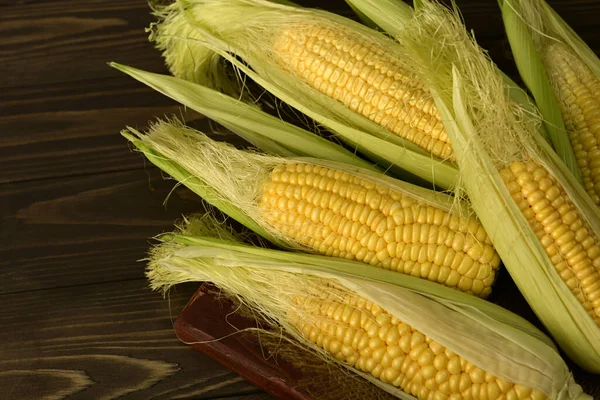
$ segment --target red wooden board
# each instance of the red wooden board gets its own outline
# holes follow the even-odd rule
[[[308,393],[298,387],[298,381],[302,376],[302,372],[284,360],[267,361],[256,336],[249,332],[236,332],[246,328],[257,327],[257,322],[235,313],[234,305],[229,301],[211,293],[214,288],[204,283],[189,302],[175,322],[175,330],[179,339],[212,358],[276,397],[294,400],[299,399],[305,400],[311,398]]]

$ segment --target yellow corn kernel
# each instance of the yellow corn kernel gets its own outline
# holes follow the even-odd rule
[[[455,399],[472,398],[489,399],[512,398],[520,400],[547,399],[542,392],[498,378],[467,361],[417,330],[393,317],[384,310],[354,294],[347,294],[344,299],[329,291],[324,291],[320,295],[297,296],[293,301],[298,307],[288,313],[291,322],[303,337],[313,342],[339,360],[386,383],[393,385],[415,396],[420,400],[437,399]],[[352,324],[330,317],[334,315],[358,315],[355,319],[361,321],[357,324]],[[361,337],[362,346],[353,341],[343,339]]]
[[[580,216],[579,211],[572,203],[562,187],[555,178],[548,174],[545,168],[532,160],[525,163],[515,162],[503,170],[501,175],[514,201],[518,204],[525,204],[531,213],[526,214],[526,219],[545,249],[557,272],[599,327],[600,324],[600,240]],[[512,185],[516,181],[520,185]]]
[[[432,97],[429,92],[414,74],[408,73],[399,60],[392,55],[381,45],[356,36],[351,30],[339,27],[333,28],[313,23],[300,26],[290,26],[277,35],[273,43],[274,58],[285,68],[319,91],[331,97],[395,134],[430,152],[435,156],[444,159],[455,160],[453,151]]]
[[[585,189],[595,203],[600,206],[600,81],[578,56],[563,44],[554,42],[547,46],[544,55],[545,66],[553,85],[554,91],[561,108],[561,113],[584,182]]]
[[[313,168],[310,164],[298,163],[290,163],[274,167],[269,179],[263,183],[263,190],[259,204],[259,210],[268,224],[279,231],[287,238],[315,252],[326,255],[342,254],[347,258],[394,270],[440,283],[485,298],[490,292],[500,260],[478,221],[473,218],[463,218],[429,204],[419,203],[400,192],[388,189],[384,190],[365,179],[353,176],[341,185],[335,178],[337,171],[323,167]],[[304,185],[300,185],[299,175],[305,176]],[[377,193],[376,201],[371,199]],[[330,185],[330,180],[338,183]]]

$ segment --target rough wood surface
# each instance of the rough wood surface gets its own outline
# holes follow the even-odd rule
[[[143,128],[154,117],[181,112],[178,105],[105,65],[110,60],[157,72],[167,71],[157,51],[153,49],[143,30],[152,20],[146,0],[0,0],[0,293],[3,312],[0,318],[0,399],[210,399],[219,398],[253,400],[270,398],[241,378],[176,340],[172,322],[197,286],[182,286],[171,294],[170,302],[147,289],[141,262],[154,235],[170,229],[174,220],[183,214],[202,210],[202,204],[187,189],[175,188],[166,207],[162,204],[174,185],[130,149],[117,132],[127,125]],[[495,0],[457,0],[467,23],[500,66],[511,76],[516,76]],[[548,2],[574,27],[594,50],[600,50],[600,35],[597,30],[600,2],[595,0],[553,0]],[[494,300],[535,321],[533,314],[506,275],[498,283]],[[352,16],[344,1],[298,0],[302,5],[317,6]],[[598,389],[595,377],[574,368],[575,377],[589,390]],[[206,129],[209,122],[187,113],[185,118]],[[239,143],[233,136],[222,136],[223,140]]]
[[[137,261],[145,256],[149,243],[149,238],[172,228],[173,221],[184,214],[204,211],[200,200],[183,186],[169,194],[174,184],[172,180],[164,180],[160,171],[150,167],[147,171],[139,169],[127,172],[98,174],[66,179],[60,178],[0,185],[0,207],[3,211],[0,221],[2,228],[0,244],[0,294],[119,280],[142,278],[143,264]],[[141,154],[129,154],[131,158],[141,161]],[[163,202],[168,196],[166,207]]]
[[[183,345],[174,335],[172,321],[194,292],[196,285],[183,285],[172,291],[168,301],[147,289],[145,279],[137,279],[129,281],[86,285],[26,292],[19,295],[1,295],[4,313],[0,316],[0,390],[3,399],[39,399],[46,398],[93,399],[112,399],[125,397],[129,399],[169,399],[184,398],[205,399],[252,394],[259,391],[234,374],[227,371],[215,362]]]

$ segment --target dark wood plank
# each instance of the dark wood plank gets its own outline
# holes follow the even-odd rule
[[[141,0],[122,0],[100,1],[73,0],[66,3],[57,1],[28,4],[20,2],[8,7],[4,7],[0,17],[0,88],[17,87],[54,83],[64,84],[108,77],[117,77],[121,74],[105,65],[110,61],[117,61],[158,72],[166,70],[158,53],[148,41],[144,29],[153,20],[146,2]]]
[[[254,387],[238,376],[180,342],[173,331],[172,322],[196,288],[194,284],[180,286],[171,292],[168,301],[147,289],[144,279],[126,282],[91,285],[0,296],[4,309],[11,311],[0,315],[0,392],[5,399],[39,399],[43,398],[96,399],[120,398],[135,399],[168,399],[183,398],[206,399],[233,396],[249,399],[268,399]]]
[[[123,77],[124,81],[117,79],[91,80],[76,86],[55,84],[43,85],[35,88],[9,89],[4,93],[5,101],[0,104],[0,133],[0,157],[3,161],[3,168],[0,172],[0,183],[134,169],[142,167],[141,158],[132,157],[126,142],[118,133],[127,126],[145,129],[148,122],[167,115],[175,115],[205,132],[212,131],[212,123],[191,110],[185,110],[174,102],[134,80]],[[236,140],[229,135],[229,140]]]
[[[7,117],[0,119],[0,130],[7,133],[0,138],[0,156],[4,166],[0,174],[0,182],[13,182],[53,177],[68,176],[142,168],[141,158],[132,155],[125,139],[118,133],[127,126],[143,128],[152,117],[173,113],[178,114],[179,107],[151,107],[79,110],[58,112],[41,112]]]
[[[132,79],[128,79],[124,75],[113,78],[93,79],[78,82],[72,85],[60,83],[41,84],[28,87],[7,88],[2,93],[2,101],[0,105],[0,115],[6,117],[18,115],[56,112],[98,110],[121,108],[159,107],[167,108],[174,105],[174,102]]]
[[[136,261],[144,257],[149,245],[149,238],[172,228],[173,221],[185,213],[200,212],[204,209],[198,197],[183,187],[179,187],[171,193],[166,207],[162,204],[175,184],[172,180],[164,180],[158,170],[151,168],[144,170],[88,176],[67,179],[55,179],[26,183],[0,185],[0,207],[3,211],[0,220],[0,293],[7,293],[100,282],[139,278],[143,276],[144,265]],[[142,155],[130,154],[131,158],[142,162]]]

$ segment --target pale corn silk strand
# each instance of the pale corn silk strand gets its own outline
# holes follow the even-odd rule
[[[540,54],[555,95],[561,109],[561,113],[584,183],[585,190],[596,205],[600,207],[600,80],[568,44],[564,42],[559,33],[554,31],[551,23],[548,19],[547,6],[543,0],[510,1],[510,3],[528,25],[537,50]]]
[[[600,319],[600,250],[598,212],[577,187],[574,179],[551,153],[546,144],[532,137],[536,131],[531,118],[523,118],[522,111],[507,100],[504,85],[493,64],[466,33],[459,16],[429,0],[425,0],[413,23],[407,24],[398,36],[406,50],[406,59],[411,61],[441,101],[462,113],[458,118],[458,125],[473,134],[467,137],[461,133],[453,136],[455,152],[463,154],[458,159],[459,164],[468,160],[474,164],[461,167],[461,173],[474,206],[489,232],[505,230],[497,225],[497,215],[489,215],[488,197],[498,196],[490,204],[500,199],[503,208],[522,212],[522,217],[511,213],[506,222],[519,231],[510,231],[510,237],[492,237],[501,256],[507,260],[529,260],[528,267],[521,274],[516,268],[526,268],[512,264],[508,266],[523,292],[538,313],[543,311],[547,323],[552,323],[555,337],[567,351],[581,363],[587,363],[588,368],[597,369],[597,363],[583,359],[595,353],[596,341]],[[548,305],[557,301],[575,318],[572,326],[560,325],[554,310]],[[470,169],[476,163],[489,167],[489,181],[493,183],[485,195],[481,190],[487,178]],[[563,333],[578,336],[582,344],[584,335],[590,346],[587,354]],[[513,240],[523,241],[519,246],[529,254],[516,255]],[[569,299],[569,291],[582,307],[579,311],[572,308],[573,301]],[[537,287],[551,287],[554,292],[536,293]],[[550,303],[542,298],[549,295]],[[538,279],[549,279],[545,283]]]
[[[257,71],[275,81],[285,79],[283,85],[298,93],[304,93],[351,125],[357,123],[355,112],[380,128],[379,133],[391,140],[397,136],[441,159],[454,159],[451,146],[430,94],[394,53],[398,44],[382,35],[341,17],[319,11],[278,5],[269,2],[238,0],[192,0],[179,2],[156,13],[162,22],[153,28],[151,39],[156,41],[173,73],[184,78],[209,83],[201,74],[210,63],[206,47],[215,44],[202,30],[206,26],[216,37],[224,42],[216,45],[242,56]],[[225,77],[215,75],[209,80],[211,84],[228,81]],[[363,127],[373,129],[367,124],[358,122]],[[341,105],[332,108],[332,101]]]
[[[330,362],[339,362],[363,373],[363,376],[401,398],[432,399],[468,398],[470,396],[481,399],[545,399],[543,392],[529,387],[526,382],[534,381],[540,384],[549,378],[543,375],[553,371],[527,371],[527,352],[508,346],[507,340],[483,325],[473,325],[473,321],[420,295],[386,284],[368,283],[351,279],[333,279],[259,267],[244,267],[244,261],[224,258],[168,241],[153,249],[147,274],[155,290],[185,281],[210,280],[270,321],[282,326],[299,343]],[[516,376],[522,383],[514,384],[509,380],[496,377],[440,343],[465,340],[464,345],[455,347],[504,374]],[[474,348],[479,341],[487,341],[490,359],[483,362],[482,351]],[[191,219],[194,228],[184,228],[184,233],[205,231],[204,222]],[[439,319],[437,324],[426,324],[423,320],[423,309],[434,319]],[[427,327],[440,341],[424,334],[417,326]],[[506,364],[506,355],[516,357],[512,362],[519,362],[519,368]],[[440,327],[453,333],[439,335]],[[393,388],[399,388],[413,396],[405,394]]]
[[[188,171],[210,186],[217,189],[224,200],[232,203],[268,230],[274,237],[284,239],[290,247],[331,256],[357,260],[369,264],[426,279],[485,298],[491,291],[500,260],[480,222],[463,207],[447,196],[353,168],[334,163],[320,165],[318,160],[297,161],[241,151],[223,143],[216,143],[201,133],[172,122],[158,122],[142,140],[167,158],[175,160]]]

